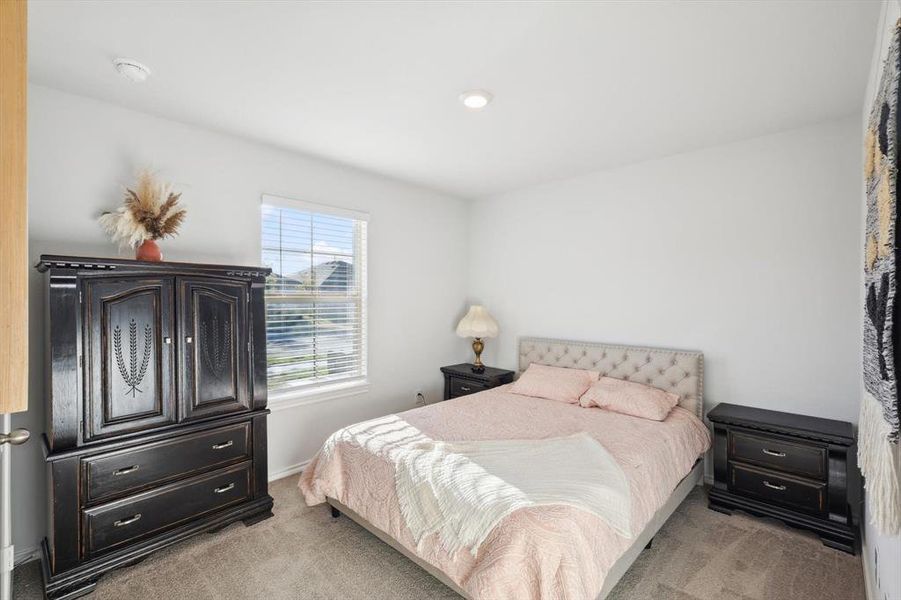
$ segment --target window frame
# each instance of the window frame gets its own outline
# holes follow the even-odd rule
[[[271,410],[276,410],[358,395],[368,392],[369,388],[368,323],[368,264],[369,246],[368,235],[369,213],[362,211],[305,201],[272,194],[264,193],[261,197],[258,213],[257,240],[257,256],[261,264],[264,250],[263,235],[263,207],[267,206],[362,221],[366,224],[367,231],[362,240],[356,240],[354,244],[359,244],[360,256],[354,255],[354,269],[359,282],[360,356],[362,374],[330,381],[316,382],[304,385],[294,389],[274,390],[270,388],[267,380],[268,405]],[[269,343],[267,338],[267,373]],[[268,296],[264,291],[264,296],[268,303]]]

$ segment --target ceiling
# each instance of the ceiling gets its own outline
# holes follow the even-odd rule
[[[29,4],[30,81],[155,114],[258,140],[465,197],[476,198],[602,169],[760,135],[861,111],[880,7],[879,2],[646,2],[640,3],[364,2],[62,2],[46,0]],[[154,71],[147,83],[136,85],[117,76],[110,61],[119,55],[145,62]],[[494,93],[494,102],[482,112],[467,112],[457,99],[461,91],[481,87]]]

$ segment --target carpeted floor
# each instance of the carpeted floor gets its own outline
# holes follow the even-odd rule
[[[113,572],[101,579],[92,600],[182,599],[199,600],[233,599],[390,600],[452,599],[459,597],[421,569],[344,516],[333,520],[325,506],[306,508],[296,489],[296,476],[272,483],[271,492],[276,502],[275,517],[249,528],[237,523],[216,534],[204,535],[156,554],[138,565]],[[822,546],[816,538],[771,521],[756,519],[740,514],[726,516],[707,509],[704,489],[696,488],[658,534],[651,549],[645,551],[610,596],[617,600],[864,600],[861,559]],[[13,597],[17,600],[36,600],[42,597],[38,562],[32,562],[15,569]]]

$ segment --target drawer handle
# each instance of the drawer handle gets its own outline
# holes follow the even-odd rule
[[[783,485],[777,485],[773,484],[768,481],[764,480],[763,485],[771,489],[779,491],[785,491],[787,486]]]
[[[471,391],[471,388],[465,386],[461,386],[461,391],[467,392]]]
[[[769,449],[763,448],[762,452],[767,455],[777,457],[785,457],[786,453],[785,452],[775,451]]]
[[[214,444],[212,445],[212,449],[217,450],[219,450],[227,448],[232,446],[234,441],[230,440],[229,441],[222,443]]]
[[[133,516],[129,518],[121,520],[114,521],[114,526],[117,527],[125,526],[136,522],[141,519],[142,516],[141,513],[138,513]]]
[[[235,483],[231,483],[227,485],[213,489],[215,493],[219,494],[227,492],[231,490],[235,487]]]
[[[115,470],[113,473],[114,476],[118,476],[128,474],[133,472],[139,469],[139,465],[136,464],[131,466]]]

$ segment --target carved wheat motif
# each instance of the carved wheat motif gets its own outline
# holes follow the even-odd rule
[[[148,367],[152,349],[152,328],[148,323],[144,329],[143,355],[139,365],[138,360],[138,332],[135,320],[131,319],[129,325],[129,353],[127,365],[123,355],[122,334],[119,324],[115,327],[113,337],[114,347],[118,369],[124,381],[129,388],[125,393],[131,393],[134,397],[138,393],[144,393],[138,387],[141,383],[146,373]]]
[[[211,374],[218,378],[222,375],[229,358],[230,343],[229,328],[229,323],[227,319],[220,330],[217,316],[213,316],[208,330],[207,323],[201,323],[201,351],[204,362]]]

